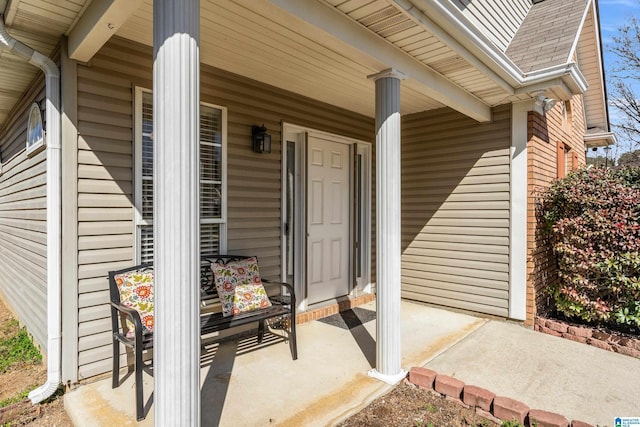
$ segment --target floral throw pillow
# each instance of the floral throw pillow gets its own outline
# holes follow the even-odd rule
[[[152,270],[135,271],[119,274],[114,277],[119,290],[121,303],[136,310],[139,314],[142,321],[143,333],[148,334],[153,332],[154,324],[154,293],[153,282],[154,278]],[[128,336],[132,336],[135,329],[133,322],[127,318],[127,324],[129,331]]]
[[[257,260],[254,256],[249,258],[235,261],[230,261],[225,264],[221,262],[213,262],[211,266],[214,278],[214,282],[221,302],[223,316],[227,317],[241,313],[271,306],[271,305],[259,275]]]

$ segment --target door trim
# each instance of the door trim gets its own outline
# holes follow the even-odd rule
[[[287,252],[287,229],[289,221],[287,209],[287,191],[288,141],[295,144],[295,158],[293,162],[295,168],[294,185],[293,228],[293,240],[294,266],[293,283],[298,303],[298,310],[305,311],[309,308],[306,285],[306,181],[307,177],[306,162],[307,134],[350,145],[355,158],[362,155],[361,190],[361,225],[362,247],[360,251],[361,257],[361,276],[356,278],[355,263],[355,242],[356,234],[353,225],[350,230],[351,247],[354,255],[351,257],[350,268],[352,280],[349,286],[351,296],[372,292],[371,275],[371,264],[372,208],[371,204],[372,174],[372,143],[289,123],[282,122],[281,129],[281,281],[287,281],[287,262],[289,254]],[[356,168],[353,166],[351,173],[351,191],[355,196],[356,186]],[[355,211],[351,216],[351,224],[355,224]]]

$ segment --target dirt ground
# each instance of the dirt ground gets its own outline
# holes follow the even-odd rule
[[[500,425],[478,416],[474,410],[466,408],[434,393],[420,389],[412,384],[403,381],[389,393],[375,400],[368,406],[339,425],[341,427],[426,427],[431,426],[435,427],[494,426]]]
[[[57,396],[44,403],[33,406],[26,400],[0,409],[0,426],[24,426],[69,427],[73,426],[64,409],[63,396]],[[23,364],[10,367],[4,372],[0,372],[0,401],[16,396],[25,391],[37,388],[45,382],[47,377],[46,366],[42,364]],[[7,326],[13,318],[11,313],[0,300],[0,339],[7,338],[9,334],[16,333],[15,329]]]

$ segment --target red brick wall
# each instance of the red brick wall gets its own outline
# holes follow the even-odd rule
[[[541,229],[536,217],[537,198],[540,192],[551,185],[558,178],[558,146],[560,141],[569,151],[567,161],[570,170],[576,165],[582,168],[585,164],[584,138],[585,124],[582,97],[578,95],[573,97],[565,121],[561,102],[543,116],[535,112],[528,112],[528,144],[527,148],[528,162],[527,267],[527,325],[532,325],[535,314],[540,311],[544,311],[548,304],[547,295],[543,290],[546,285],[557,280],[555,260],[550,248],[541,237]]]

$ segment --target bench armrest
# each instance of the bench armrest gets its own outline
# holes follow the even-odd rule
[[[124,313],[134,324],[134,331],[137,341],[138,335],[142,338],[143,332],[142,322],[139,314],[136,310],[132,308],[116,302],[110,301],[111,306],[120,313]],[[115,333],[118,331],[114,330],[113,332]]]
[[[284,286],[288,291],[291,299],[292,311],[295,311],[296,301],[294,289],[292,285],[285,282],[274,281],[266,279],[261,279],[263,283],[270,285]]]

